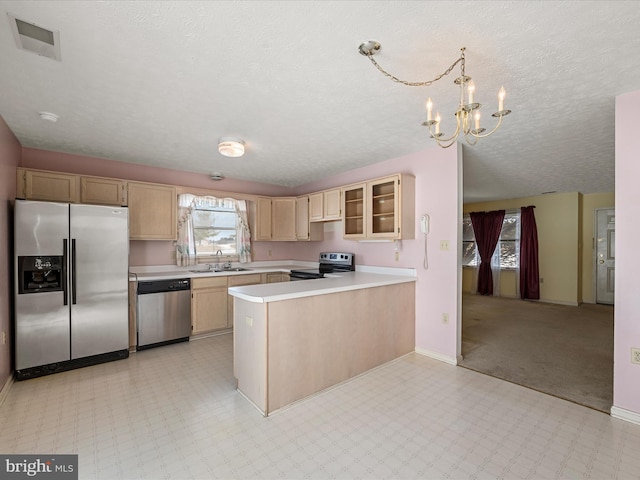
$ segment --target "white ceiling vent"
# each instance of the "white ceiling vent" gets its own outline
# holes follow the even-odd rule
[[[59,31],[46,29],[33,23],[22,20],[9,13],[8,14],[9,20],[14,38],[18,47],[25,50],[56,60],[61,60]]]

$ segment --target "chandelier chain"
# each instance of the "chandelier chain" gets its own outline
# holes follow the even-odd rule
[[[375,60],[372,53],[366,55],[375,67],[384,75],[388,78],[397,83],[401,83],[408,86],[430,86],[450,73],[458,63],[461,63],[461,68],[462,76],[465,77],[465,57],[464,52],[465,48],[461,48],[461,56],[447,69],[441,74],[429,81],[419,82],[411,82],[400,79],[384,70]]]

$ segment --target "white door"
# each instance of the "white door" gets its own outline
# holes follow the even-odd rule
[[[614,304],[614,284],[615,262],[615,209],[596,209],[596,216],[596,303],[607,304]]]

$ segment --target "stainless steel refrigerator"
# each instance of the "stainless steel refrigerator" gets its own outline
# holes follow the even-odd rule
[[[16,378],[20,380],[117,359],[128,357],[128,260],[129,250],[128,227],[128,208],[116,207],[15,200],[14,250],[15,254],[15,362]]]

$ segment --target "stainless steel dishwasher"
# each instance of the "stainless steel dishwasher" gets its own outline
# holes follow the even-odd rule
[[[173,279],[171,280],[139,281],[137,291],[137,349],[140,350],[188,340],[191,332],[191,302],[190,279]]]

